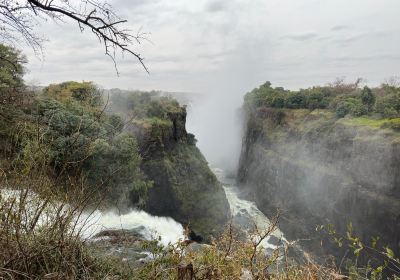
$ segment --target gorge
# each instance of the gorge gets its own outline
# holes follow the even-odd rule
[[[315,232],[318,226],[331,224],[337,231],[345,234],[351,222],[355,233],[365,240],[379,236],[379,244],[393,249],[397,255],[399,251],[400,213],[399,191],[400,183],[400,157],[399,134],[395,118],[387,119],[348,116],[340,119],[324,102],[337,102],[329,94],[317,100],[323,105],[309,105],[305,104],[292,108],[285,108],[267,105],[251,107],[246,99],[240,116],[244,119],[236,122],[236,132],[225,131],[226,135],[239,135],[242,129],[243,138],[240,160],[236,159],[238,151],[230,151],[224,154],[226,162],[238,160],[238,174],[230,169],[236,164],[221,165],[222,160],[211,162],[211,167],[224,188],[230,207],[233,220],[244,220],[243,226],[249,230],[254,222],[261,221],[260,225],[265,227],[278,209],[282,212],[279,225],[285,236],[280,235],[278,239],[294,242],[305,250],[322,259],[332,254],[339,260],[347,253],[329,240],[328,236]],[[173,190],[164,182],[171,172],[163,174],[159,165],[152,177],[158,180],[158,186],[150,197],[156,202],[150,202],[149,207],[150,212],[159,215],[167,214],[185,224],[185,219],[178,213],[170,208],[170,199],[160,204],[157,198],[163,190],[169,190],[161,196],[166,197]],[[204,120],[210,118],[209,107],[198,109],[199,104],[205,105],[195,100],[188,102],[190,112],[198,115],[189,117],[188,128],[195,130],[201,141],[211,143],[212,133],[204,134],[208,129],[198,129],[195,118]],[[171,149],[171,142],[185,145],[187,134],[185,127],[186,113],[178,117],[172,114],[174,128],[163,137],[165,150]],[[195,230],[193,238],[198,241],[207,240],[204,235],[212,224],[222,222],[211,215],[204,228]],[[180,175],[175,179],[194,184],[198,182],[190,179],[197,175],[189,172],[186,179]],[[209,185],[218,184],[214,175],[210,174]],[[189,216],[195,229],[197,219],[194,213]],[[224,145],[223,142],[207,148],[218,152],[218,145]],[[191,196],[199,198],[201,202],[208,200],[191,192]],[[343,98],[343,93],[334,93],[335,98]],[[229,222],[229,217],[224,216],[225,223]],[[204,161],[204,170],[209,170]],[[180,205],[175,200],[172,205]],[[350,91],[360,92],[359,88]],[[311,109],[302,107],[317,106]],[[214,159],[219,157],[214,153]],[[189,161],[185,166],[191,166]],[[197,186],[193,190],[200,190]],[[205,209],[199,211],[204,214]],[[285,94],[291,96],[291,92]]]
[[[337,262],[345,257],[362,265],[370,259],[358,258],[358,253],[366,251],[370,238],[392,263],[372,262],[379,274],[396,268],[399,245],[400,181],[399,86],[382,85],[372,89],[354,84],[329,85],[291,91],[267,82],[247,93],[239,104],[228,99],[220,111],[216,99],[204,103],[191,94],[180,94],[181,104],[174,97],[177,93],[132,91],[113,89],[102,93],[92,82],[75,82],[69,81],[44,87],[19,95],[17,101],[10,97],[1,114],[0,146],[2,169],[2,191],[19,190],[14,197],[1,193],[3,243],[10,260],[19,260],[24,256],[18,248],[31,252],[54,243],[48,239],[61,241],[45,251],[63,250],[66,242],[72,251],[57,255],[67,271],[69,259],[73,262],[76,252],[84,255],[84,262],[100,261],[99,272],[105,263],[117,274],[132,275],[130,264],[144,273],[139,279],[145,279],[150,275],[174,275],[175,270],[165,269],[165,265],[180,266],[182,262],[209,263],[205,269],[210,274],[214,264],[220,262],[226,273],[264,275],[265,271],[254,264],[264,267],[270,263],[278,266],[289,258],[291,262],[305,266],[295,267],[306,274],[308,262],[318,266],[331,256]],[[89,223],[89,232],[80,228],[80,218]],[[274,227],[276,212],[280,213],[278,227]],[[32,253],[36,263],[42,261],[42,256]],[[329,275],[331,268],[320,266],[321,271]],[[10,262],[19,270],[23,261]],[[324,226],[328,229],[328,234],[315,231]],[[335,235],[347,236],[351,243],[343,246],[346,239]],[[34,271],[41,278],[45,272],[39,269]],[[31,193],[35,194],[35,203],[29,203]],[[268,273],[276,273],[277,269],[270,269]],[[342,271],[351,271],[347,265]],[[44,258],[54,258],[51,253]]]

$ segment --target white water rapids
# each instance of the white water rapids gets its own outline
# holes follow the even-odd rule
[[[86,236],[93,235],[103,230],[134,230],[148,240],[160,237],[161,244],[166,245],[169,243],[175,243],[184,238],[182,225],[171,218],[167,217],[161,217],[153,216],[143,211],[134,210],[124,215],[119,215],[112,213],[107,213],[95,212],[92,219],[95,223],[89,223],[90,227],[84,231]],[[255,223],[259,229],[265,229],[270,225],[270,221],[257,207],[254,202],[240,198],[240,191],[236,185],[235,179],[226,177],[223,170],[215,168],[213,170],[219,180],[223,185],[230,207],[233,220],[239,222],[243,229],[250,231]],[[269,242],[274,235],[276,240],[286,241],[282,234],[278,229],[260,245],[266,248],[276,249],[276,245]]]
[[[254,229],[255,224],[260,231],[265,230],[270,226],[271,222],[258,208],[254,202],[241,198],[241,192],[237,185],[235,178],[227,177],[222,169],[217,168],[213,168],[213,171],[223,186],[229,203],[233,222],[249,233]],[[274,249],[283,242],[288,243],[280,229],[275,229],[270,236],[261,242],[261,246],[266,249]]]
[[[78,225],[80,225],[82,237],[86,239],[91,239],[101,232],[109,230],[125,230],[139,235],[147,240],[159,239],[159,242],[164,246],[178,242],[180,240],[184,240],[184,230],[182,225],[169,217],[163,217],[153,216],[141,210],[132,210],[128,213],[119,215],[117,213],[96,211],[90,215],[85,213],[79,217]],[[255,223],[259,229],[265,229],[270,225],[270,221],[257,207],[254,202],[240,198],[240,191],[236,184],[235,179],[225,176],[224,171],[217,168],[212,169],[223,186],[229,203],[233,221],[247,231],[251,230]],[[278,242],[286,241],[280,231],[276,230],[273,234],[275,241],[273,245],[270,241],[271,237],[268,237],[261,245],[265,248],[275,249]],[[0,193],[3,198],[12,197],[19,197],[19,191],[6,190],[2,189]],[[37,202],[37,198],[35,194],[29,193],[30,199],[26,201],[34,206]],[[43,223],[47,220],[52,218],[51,214],[46,214],[42,217]]]
[[[165,246],[178,242],[180,240],[184,240],[184,230],[182,225],[169,217],[163,217],[153,216],[143,211],[133,210],[128,213],[120,215],[111,212],[105,213],[101,213],[100,211],[96,211],[90,219],[93,222],[89,222],[84,231],[84,237],[89,238],[96,235],[96,234],[106,230],[123,230],[132,231],[137,233],[147,240],[159,239],[160,243]]]

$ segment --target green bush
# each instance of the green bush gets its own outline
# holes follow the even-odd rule
[[[372,112],[374,104],[375,104],[375,99],[376,101],[374,94],[373,94],[371,89],[366,86],[365,86],[362,91],[360,96],[363,104],[366,105],[368,112]]]
[[[284,108],[285,104],[285,98],[281,95],[283,94],[278,94],[273,97],[271,106],[275,108]]]
[[[303,93],[306,95],[306,106],[307,108],[312,110],[317,109],[323,109],[328,107],[330,101],[329,94],[325,93],[324,92],[321,88],[314,88]]]
[[[368,106],[368,105],[363,104],[359,99],[351,98],[347,99],[346,100],[346,101],[352,103],[353,106],[352,107],[351,112],[350,112],[352,116],[359,117],[368,114],[369,111]]]
[[[306,104],[306,100],[305,95],[300,92],[293,92],[295,93],[290,93],[286,98],[285,102],[285,106],[286,108],[295,109],[304,108]]]
[[[47,96],[60,101],[75,100],[80,102],[80,103],[95,107],[103,105],[103,98],[100,90],[91,82],[79,82],[69,81],[58,84],[52,84],[43,89],[43,93]]]
[[[386,107],[385,109],[384,107],[383,116],[386,118],[395,118],[399,116],[399,113],[392,107]]]
[[[336,115],[338,118],[342,118],[344,117],[351,112],[352,112],[353,108],[354,108],[354,104],[348,101],[343,101],[339,103],[336,108]]]
[[[400,88],[393,86],[388,86],[382,85],[381,87],[372,89],[365,87],[362,89],[358,87],[359,83],[350,84],[346,84],[342,82],[336,83],[326,86],[320,86],[294,91],[286,90],[281,87],[272,88],[270,81],[265,83],[259,87],[246,94],[244,98],[244,106],[249,110],[263,107],[297,109],[327,109],[334,110],[339,118],[349,114],[356,117],[374,113],[378,113],[383,117],[388,117],[392,118],[400,116]]]
[[[380,113],[383,117],[387,118],[391,118],[400,117],[400,93],[393,92],[391,94],[377,98],[375,109],[377,113]]]
[[[103,139],[96,139],[91,145],[88,159],[84,162],[83,170],[88,180],[89,185],[94,186],[101,192],[107,192],[107,200],[118,205],[129,205],[133,203],[140,206],[143,206],[147,191],[151,184],[145,180],[144,176],[140,169],[141,158],[138,153],[138,146],[136,140],[133,136],[123,133],[121,133],[109,142]],[[135,201],[130,200],[134,197]]]

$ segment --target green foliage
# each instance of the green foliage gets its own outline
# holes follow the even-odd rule
[[[26,58],[17,50],[12,47],[0,44],[0,104],[12,104],[20,99],[20,94],[25,87],[23,80],[24,69],[24,65],[26,62]]]
[[[147,189],[151,187],[151,183],[146,181],[143,174],[140,169],[141,158],[138,153],[138,146],[135,138],[125,133],[121,133],[116,136],[109,142],[103,139],[96,139],[91,145],[89,155],[90,155],[84,163],[83,170],[87,178],[90,185],[95,186],[100,192],[107,191],[107,199],[118,205],[129,205],[133,203],[140,206],[144,205],[145,198],[147,194]]]
[[[369,118],[364,116],[364,117],[353,118],[345,120],[345,124],[361,126],[366,126],[378,128],[389,128],[395,130],[400,130],[400,118],[389,118],[379,119]]]
[[[170,97],[166,96],[160,96],[160,93],[155,91],[149,92],[145,92],[135,91],[133,92],[117,92],[111,93],[111,106],[114,111],[122,112],[124,114],[132,117],[136,119],[153,118],[168,119],[168,113],[175,112],[183,112],[184,108],[180,106],[178,102],[174,99]]]
[[[102,194],[107,193],[107,201],[121,205],[128,205],[130,196],[135,197],[137,204],[142,204],[148,188],[150,184],[146,181],[139,167],[141,161],[136,140],[133,136],[123,133],[123,120],[117,115],[105,115],[97,110],[93,110],[86,106],[86,102],[67,99],[63,102],[46,97],[37,100],[34,104],[34,116],[44,127],[43,139],[49,163],[57,174],[65,174],[71,176],[80,176],[87,179],[87,183]]]
[[[380,113],[383,117],[388,118],[393,118],[400,117],[400,89],[398,88],[390,88],[386,91],[390,94],[379,96],[378,97],[376,101],[376,112]]]
[[[363,104],[367,106],[369,112],[371,112],[375,103],[376,100],[374,94],[373,94],[371,89],[366,86],[365,86],[362,91],[361,94],[361,100]]]
[[[306,104],[306,97],[300,92],[292,92],[294,93],[290,93],[286,96],[285,103],[285,107],[291,109],[295,109],[304,108]]]
[[[18,166],[21,172],[27,173],[44,168],[58,181],[57,187],[58,191],[67,192],[71,184],[84,184],[86,191],[90,191],[98,196],[105,196],[105,204],[116,204],[121,207],[126,207],[134,205],[142,206],[151,183],[147,181],[140,168],[141,161],[138,145],[134,136],[123,133],[124,122],[120,116],[114,115],[107,115],[100,106],[102,102],[102,97],[99,90],[90,82],[65,82],[58,85],[54,84],[46,88],[43,94],[31,97],[29,110],[22,111],[11,104],[4,105],[7,110],[1,113],[8,112],[8,118],[0,118],[0,125],[5,127],[0,133],[0,143],[4,158],[11,158],[8,163]]]
[[[351,112],[353,108],[353,104],[349,102],[345,101],[343,101],[339,103],[336,108],[336,115],[339,119],[340,118],[344,117]]]
[[[102,95],[99,89],[91,82],[79,82],[69,81],[58,84],[52,84],[46,87],[43,91],[44,95],[60,101],[65,101],[72,100],[79,101],[80,103],[95,107],[101,106],[103,103]]]
[[[399,279],[395,276],[400,274],[400,258],[396,257],[392,249],[379,243],[379,237],[372,237],[370,242],[363,241],[354,231],[352,223],[350,221],[347,225],[347,229],[344,234],[335,230],[332,224],[328,224],[326,227],[322,225],[317,226],[315,230],[324,232],[330,236],[333,242],[337,244],[340,247],[344,246],[348,247],[355,257],[355,260],[351,258],[347,258],[345,261],[345,266],[350,279],[371,279],[378,280],[383,279],[383,275],[392,275],[392,279]],[[359,265],[358,260],[362,258],[367,261],[365,265]]]
[[[298,109],[307,109],[311,110],[328,108],[336,112],[337,117],[341,118],[348,114],[357,117],[379,113],[381,117],[388,118],[395,118],[400,116],[400,88],[395,86],[388,86],[382,85],[381,87],[372,89],[365,87],[362,89],[358,88],[359,80],[354,84],[344,84],[342,80],[333,84],[321,87],[320,86],[294,91],[286,90],[280,87],[273,88],[270,82],[266,83],[246,94],[244,98],[245,102],[245,107],[250,110],[262,107]]]
[[[49,156],[54,167],[59,170],[67,166],[72,167],[70,163],[79,162],[85,159],[91,142],[106,134],[106,130],[101,119],[97,118],[96,114],[87,110],[77,102],[69,101],[63,103],[54,99],[48,98],[41,98],[34,102],[34,116],[42,124],[46,127],[46,132],[44,135],[44,140],[49,148]]]
[[[357,117],[368,114],[368,108],[364,105],[363,105],[359,99],[354,98],[350,97],[350,98],[343,99],[345,100],[339,102],[336,107],[336,115],[338,118],[342,118],[348,114],[350,114]]]
[[[306,98],[307,106],[305,106],[309,109],[313,110],[314,109],[321,109],[326,108],[329,104],[329,99],[327,98],[325,98],[324,91],[321,89],[317,88],[313,88],[309,93],[307,99]]]

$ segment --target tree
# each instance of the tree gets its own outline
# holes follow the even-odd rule
[[[47,96],[55,99],[60,101],[64,101],[70,99],[78,101],[84,104],[89,105],[94,107],[98,106],[103,105],[103,97],[101,92],[97,86],[91,82],[81,82],[70,81],[57,84],[52,84],[43,89],[43,93]]]
[[[18,97],[18,93],[24,88],[23,77],[24,71],[23,64],[26,63],[26,59],[20,52],[13,48],[0,44],[0,99],[1,97],[0,104],[10,104],[15,102]]]
[[[371,90],[371,89],[366,86],[365,86],[362,91],[361,96],[362,103],[367,106],[368,110],[368,112],[371,112],[375,103],[375,97]]]
[[[77,23],[81,32],[88,28],[99,40],[104,46],[106,55],[110,57],[116,68],[116,51],[120,51],[134,56],[148,72],[141,55],[132,50],[132,46],[134,42],[139,43],[145,39],[146,34],[140,32],[134,35],[122,25],[128,21],[121,19],[107,2],[101,2],[98,0],[23,0],[19,1],[11,0],[0,0],[0,40],[14,43],[22,37],[25,42],[32,47],[36,53],[41,52],[42,48],[43,38],[35,32],[35,27],[38,23],[38,19],[51,19],[59,22],[65,18],[71,19]]]

